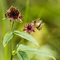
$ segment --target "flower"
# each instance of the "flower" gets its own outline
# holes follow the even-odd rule
[[[23,30],[30,34],[31,32],[35,32],[34,29],[35,27],[33,23],[30,23],[26,26],[25,26]]]
[[[44,24],[43,22],[42,24],[42,19],[41,21],[39,17],[37,20],[36,18],[33,22],[35,27],[39,30],[41,30]]]
[[[5,17],[10,19],[11,20],[16,20],[17,19],[21,21],[22,20],[22,16],[20,11],[16,8],[12,6],[7,10],[6,14],[5,12]]]

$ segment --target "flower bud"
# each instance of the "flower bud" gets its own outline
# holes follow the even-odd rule
[[[41,30],[42,26],[43,28],[44,22],[43,24],[41,19],[40,21],[40,18],[37,19],[33,21],[35,27],[39,30]]]

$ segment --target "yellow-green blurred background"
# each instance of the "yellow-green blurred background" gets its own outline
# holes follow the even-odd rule
[[[60,0],[0,0],[0,60],[4,60],[5,53],[6,55],[7,53],[3,50],[5,50],[3,46],[3,38],[6,32],[8,32],[10,29],[9,20],[7,19],[3,20],[4,16],[4,15],[6,11],[10,6],[14,6],[18,8],[21,12],[23,16],[23,23],[16,22],[14,26],[14,29],[18,29],[18,30],[22,31],[23,26],[29,22],[30,22],[37,18],[41,18],[42,20],[45,24],[41,30],[39,32],[37,29],[35,33],[33,33],[34,38],[36,39],[40,46],[41,47],[38,47],[32,43],[31,42],[27,42],[27,46],[28,45],[32,47],[40,49],[48,52],[52,54],[56,59],[56,60],[60,60]],[[28,53],[29,56],[31,60],[54,60],[49,57],[42,55],[38,55],[30,53]],[[15,48],[15,45],[19,42],[20,38],[15,36],[13,39],[13,45]],[[13,59],[14,60],[18,60],[18,59],[15,55]],[[10,51],[10,47],[7,51],[9,52]]]

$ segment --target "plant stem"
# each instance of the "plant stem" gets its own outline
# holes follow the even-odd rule
[[[11,59],[9,60],[12,60],[13,56],[11,53]]]
[[[12,44],[12,39],[10,42],[10,46],[11,50],[10,48],[11,52],[11,55],[9,56],[11,56],[10,60],[12,60],[13,57],[12,52],[13,49]],[[11,21],[10,19],[10,31],[14,31],[13,30],[14,21]]]
[[[10,31],[14,31],[13,30],[14,21],[11,21],[10,19]]]

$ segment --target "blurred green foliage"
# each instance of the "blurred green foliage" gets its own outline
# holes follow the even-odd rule
[[[10,6],[14,6],[18,8],[21,12],[23,16],[23,23],[19,24],[21,23],[16,22],[14,26],[14,29],[17,29],[22,31],[23,28],[25,24],[26,24],[32,21],[37,18],[41,18],[45,24],[43,28],[41,29],[43,30],[38,31],[37,29],[36,31],[33,35],[36,40],[37,40],[40,45],[40,47],[38,49],[39,49],[49,52],[53,55],[55,56],[56,60],[60,60],[60,0],[0,0],[0,57],[1,59],[0,60],[4,60],[4,55],[5,51],[4,53],[4,48],[2,43],[4,34],[8,31],[10,30],[9,20],[8,19],[2,20],[4,17],[4,15],[6,11]],[[31,59],[32,60],[52,60],[52,59],[46,56],[40,55],[36,55],[29,53],[28,54]],[[15,45],[20,41],[20,38],[18,37],[14,37],[13,40],[13,46],[15,49]],[[37,48],[37,46],[36,46],[30,42],[25,41],[27,45],[31,46],[32,47],[36,47]],[[14,56],[14,60],[16,60],[19,58],[15,57]]]

